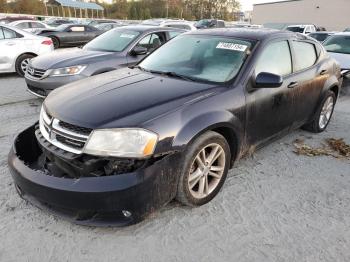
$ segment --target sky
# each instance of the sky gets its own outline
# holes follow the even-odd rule
[[[253,8],[253,4],[263,3],[268,2],[275,2],[278,0],[240,0],[241,6],[243,11],[252,10]]]

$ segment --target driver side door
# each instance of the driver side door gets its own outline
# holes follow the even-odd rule
[[[285,40],[279,40],[271,42],[264,46],[258,57],[249,82],[247,88],[246,100],[247,110],[246,132],[248,143],[252,145],[258,145],[263,143],[278,135],[288,131],[293,123],[292,113],[293,114],[292,102],[293,100],[293,86],[296,81],[293,71],[292,55],[289,41]],[[283,77],[283,82],[280,87],[270,88],[255,88],[255,78],[260,72],[272,73]]]

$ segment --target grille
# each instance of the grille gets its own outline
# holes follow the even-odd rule
[[[63,150],[76,154],[81,154],[89,135],[92,131],[92,129],[76,126],[59,120],[54,118],[47,114],[43,108],[42,108],[39,125],[42,136],[49,142],[55,146]]]
[[[61,126],[61,127],[71,131],[74,132],[80,133],[85,135],[89,135],[92,131],[92,129],[83,127],[81,127],[74,125],[61,121],[59,122],[59,126]]]
[[[38,69],[31,66],[28,66],[27,71],[28,74],[33,77],[37,78],[41,78],[45,75],[46,71],[47,70]]]

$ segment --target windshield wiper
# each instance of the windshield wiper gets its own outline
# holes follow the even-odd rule
[[[150,70],[146,70],[146,69],[138,65],[133,65],[135,66],[130,66],[127,68],[134,69],[136,68],[142,70],[140,71],[148,72],[152,72]]]
[[[199,81],[202,80],[194,77],[192,77],[188,76],[179,74],[175,72],[169,71],[161,71],[149,70],[150,73],[165,75],[167,76],[174,77],[189,81]]]

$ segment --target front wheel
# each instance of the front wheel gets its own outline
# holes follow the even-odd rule
[[[20,56],[16,59],[15,67],[17,74],[21,76],[22,78],[25,75],[27,68],[28,65],[30,60],[34,57],[34,55],[28,54],[24,54]]]
[[[327,91],[323,97],[323,98],[318,109],[312,122],[308,123],[307,125],[303,126],[304,129],[314,133],[320,133],[324,131],[327,127],[330,121],[333,114],[334,109],[336,101],[336,97],[334,92],[330,91]]]
[[[230,148],[225,138],[221,135],[215,132],[209,131],[198,138],[189,146],[185,153],[184,162],[184,167],[180,176],[176,199],[183,204],[190,206],[199,206],[207,203],[217,195],[224,183],[226,179],[231,158]]]

